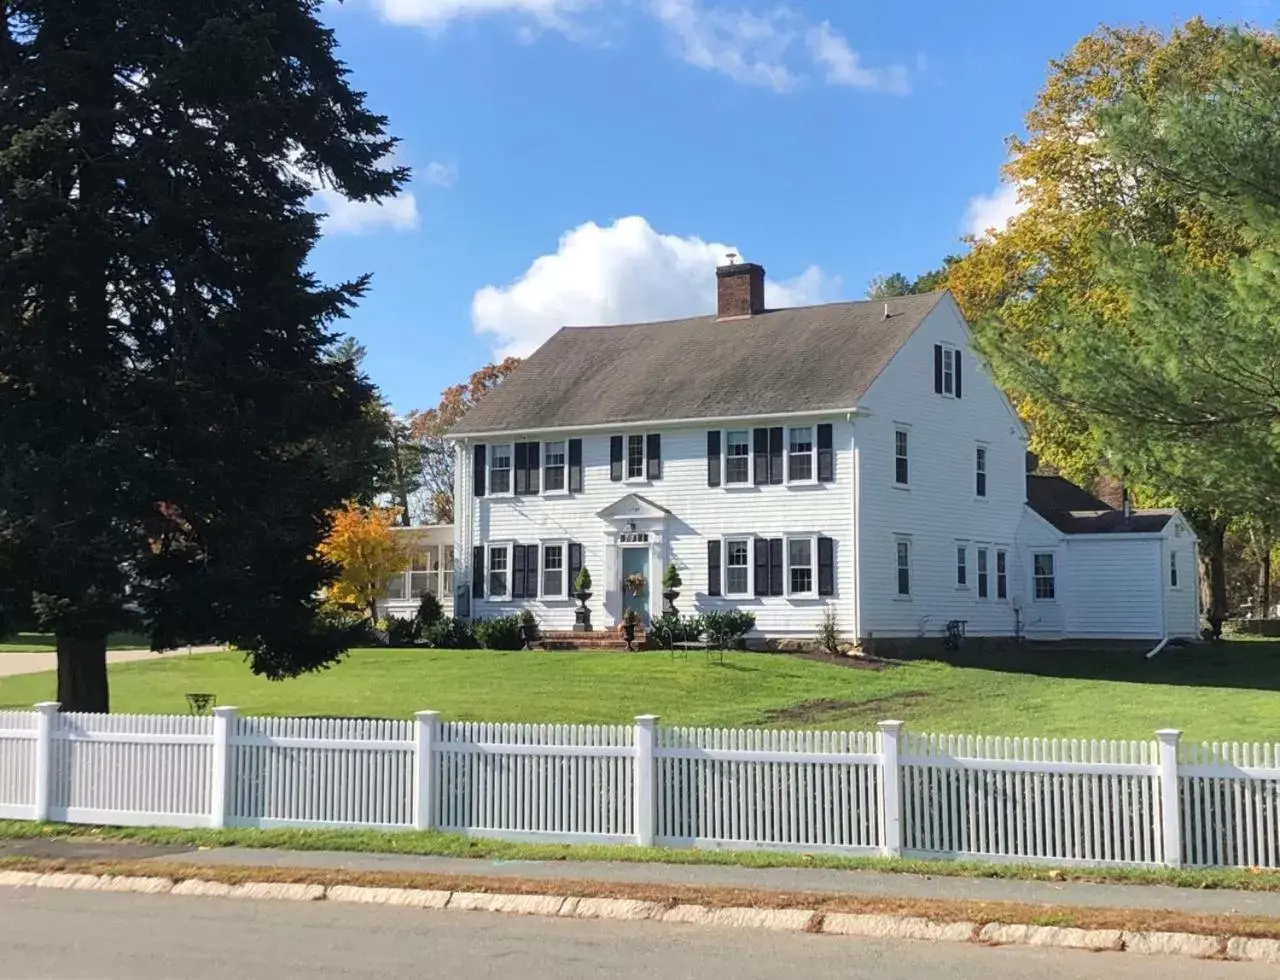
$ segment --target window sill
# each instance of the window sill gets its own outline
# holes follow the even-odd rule
[[[913,601],[913,596],[909,595],[895,595],[893,601],[903,603],[909,603]]]
[[[630,477],[632,478],[627,478],[622,481],[624,484],[634,486],[647,486],[651,485],[652,481],[645,477]]]
[[[787,601],[796,604],[815,604],[824,602],[829,599],[836,599],[836,596],[821,596],[814,594],[801,594],[797,595],[786,595]]]
[[[734,483],[732,484],[723,484],[722,489],[731,492],[757,492],[761,487],[750,483]]]
[[[810,480],[803,480],[789,481],[785,486],[798,489],[805,489],[818,488],[825,485],[814,479]]]
[[[895,482],[892,485],[893,488],[897,490],[909,492],[911,488],[909,484],[904,484]]]
[[[513,499],[516,495],[509,491],[499,493],[491,492],[487,493],[484,498],[478,498],[481,499],[492,499],[496,500]]]
[[[544,491],[539,495],[544,497],[559,498],[572,496],[571,491],[561,489],[559,490],[548,490]]]

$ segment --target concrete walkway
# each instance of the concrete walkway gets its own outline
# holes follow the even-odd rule
[[[52,652],[38,652],[22,653],[0,653],[0,677],[13,676],[56,671],[56,654]],[[127,662],[177,657],[195,653],[211,652],[226,649],[219,646],[197,646],[158,653],[148,650],[112,650],[107,653],[108,665]]]
[[[508,861],[367,853],[237,848],[196,849],[171,846],[38,839],[34,840],[0,840],[0,855],[24,854],[41,858],[147,860],[175,863],[467,875],[554,880],[744,888],[898,898],[1014,902],[1066,906],[1169,910],[1191,913],[1280,917],[1280,892],[1253,892],[1132,885],[919,876],[866,871],[790,868],[760,869],[725,866],[562,861],[550,862]]]

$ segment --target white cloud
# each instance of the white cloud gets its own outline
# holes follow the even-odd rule
[[[602,227],[591,221],[562,234],[556,252],[538,257],[520,277],[506,287],[486,286],[475,293],[472,305],[473,326],[478,334],[490,336],[497,354],[528,354],[562,326],[643,322],[712,313],[716,305],[715,269],[735,247],[729,245],[657,232],[644,217],[631,216]],[[793,280],[766,283],[766,302],[771,308],[819,303],[837,297],[841,283],[813,265]]]
[[[456,183],[458,176],[458,168],[456,164],[448,164],[432,161],[419,171],[417,173],[426,183],[443,188],[451,187]]]
[[[568,30],[571,25],[569,15],[596,5],[597,0],[370,0],[386,20],[395,24],[428,28],[442,28],[455,19],[482,17],[495,14],[514,14],[526,16],[545,28]]]
[[[411,192],[403,192],[382,202],[349,200],[332,188],[319,188],[313,200],[324,214],[321,224],[322,231],[327,234],[353,233],[358,234],[384,228],[401,231],[417,229],[419,218],[415,195]]]
[[[825,21],[807,31],[806,42],[815,64],[825,70],[825,80],[829,84],[884,91],[896,94],[906,94],[909,90],[907,71],[902,65],[895,65],[882,69],[867,68],[862,65],[860,54],[852,49],[847,39],[832,29],[829,22]]]
[[[1020,213],[1026,207],[1025,203],[1019,200],[1019,186],[1003,180],[998,187],[989,195],[976,195],[970,199],[962,221],[962,233],[979,238],[985,237],[992,228],[998,232],[1003,231],[1010,220]]]
[[[762,17],[744,9],[731,10],[706,8],[695,0],[651,0],[650,12],[678,41],[681,57],[690,64],[703,69],[720,72],[737,81],[783,91],[793,88],[798,79],[783,61],[794,35],[789,25],[792,16],[783,8]]]

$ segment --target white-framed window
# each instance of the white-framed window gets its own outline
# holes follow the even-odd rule
[[[805,537],[788,537],[785,543],[787,568],[786,572],[787,594],[794,596],[816,595],[816,546],[814,537]]]
[[[439,586],[439,550],[435,546],[412,553],[409,574],[409,589],[408,598],[419,599],[426,593],[436,594]]]
[[[895,430],[894,438],[895,452],[895,458],[894,483],[899,486],[907,486],[909,482],[909,432],[905,429],[900,428]]]
[[[987,459],[988,451],[985,445],[977,445],[975,451],[975,493],[977,497],[983,498],[987,497]]]
[[[989,549],[985,547],[977,547],[976,555],[977,595],[979,599],[989,599]]]
[[[1175,589],[1179,588],[1179,577],[1178,556],[1177,551],[1171,550],[1169,554],[1169,581],[1170,587]]]
[[[959,542],[956,546],[956,582],[957,588],[967,588],[967,545]]]
[[[751,594],[752,554],[752,538],[725,538],[724,547],[724,596],[747,596]]]
[[[749,485],[751,481],[751,435],[749,430],[730,430],[725,432],[725,485]]]
[[[543,543],[541,550],[542,565],[540,581],[542,598],[562,599],[567,597],[566,565],[567,557],[567,545],[563,542]]]
[[[564,440],[545,442],[543,452],[543,480],[542,484],[544,492],[563,492],[566,488],[566,474],[567,444]]]
[[[498,444],[491,447],[489,457],[489,495],[511,494],[512,444]]]
[[[943,345],[942,350],[942,383],[944,395],[955,396],[955,371],[957,351],[953,348]]]
[[[511,546],[507,544],[492,544],[488,546],[487,587],[487,596],[491,599],[506,599],[510,597],[510,552]]]
[[[389,578],[384,593],[384,598],[390,600],[404,600],[406,596],[407,585],[406,580],[406,576],[402,571]]]
[[[901,598],[911,597],[911,542],[909,538],[900,536],[895,539],[896,565],[896,595]]]
[[[1004,600],[1008,598],[1007,573],[1007,552],[1002,549],[997,549],[996,554],[996,596],[998,600]]]
[[[815,475],[815,462],[816,446],[814,438],[814,431],[812,426],[790,427],[788,434],[787,482],[813,482]]]
[[[1033,554],[1033,561],[1034,598],[1038,601],[1051,601],[1056,600],[1055,556],[1052,552]]]
[[[449,545],[442,546],[441,577],[441,589],[440,598],[452,597],[454,586],[454,545]]]
[[[645,475],[645,436],[641,434],[632,434],[627,437],[627,442],[625,464],[625,479],[642,479]]]

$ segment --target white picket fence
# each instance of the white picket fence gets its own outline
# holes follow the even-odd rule
[[[1178,731],[1158,731],[1154,740],[1124,742],[919,735],[890,720],[873,732],[816,732],[674,728],[646,715],[625,726],[541,725],[442,722],[435,712],[419,712],[413,721],[241,717],[233,707],[216,708],[212,716],[61,715],[56,704],[43,703],[32,712],[0,712],[0,818],[186,827],[318,827],[421,828],[516,840],[789,850],[1079,864],[1280,867],[1280,744],[1181,744]]]

